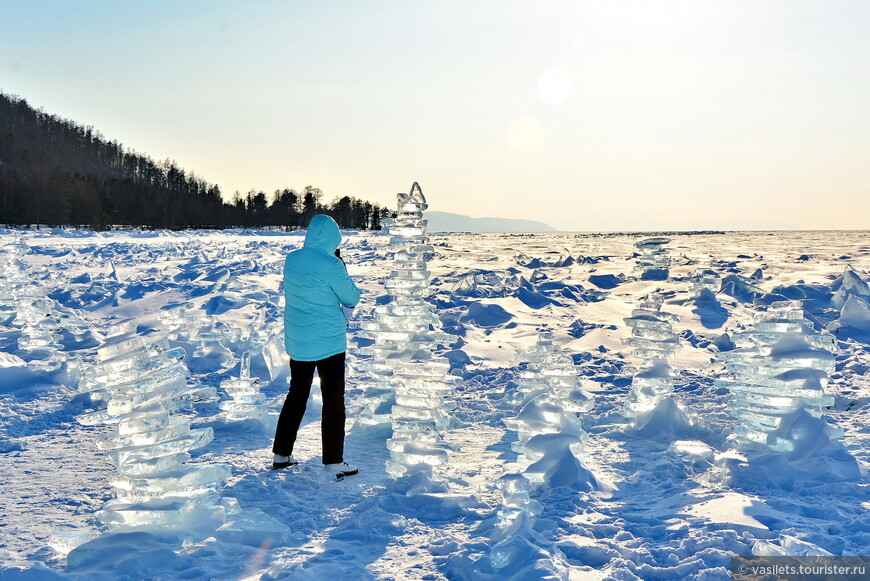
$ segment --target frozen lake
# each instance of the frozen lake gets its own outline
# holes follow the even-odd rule
[[[189,579],[510,579],[727,579],[731,555],[870,555],[870,427],[870,316],[860,284],[840,293],[846,268],[853,279],[870,281],[870,232],[752,232],[669,235],[670,274],[666,280],[643,280],[633,255],[644,234],[432,234],[431,302],[452,342],[437,351],[451,360],[451,373],[461,378],[445,439],[455,447],[444,473],[450,493],[407,495],[391,487],[386,471],[388,434],[359,429],[353,422],[366,403],[366,378],[358,351],[366,341],[349,334],[346,459],[360,467],[360,473],[336,484],[320,475],[319,407],[311,402],[295,453],[302,463],[292,470],[270,471],[272,434],[252,423],[223,421],[219,404],[228,399],[219,382],[239,375],[240,335],[263,313],[257,332],[270,339],[282,335],[280,282],[284,255],[302,244],[304,233],[244,232],[79,232],[25,231],[27,274],[62,311],[83,318],[90,330],[63,333],[60,346],[66,365],[42,370],[17,344],[22,331],[8,300],[0,318],[0,577],[30,579],[184,578]],[[225,333],[223,348],[194,356],[196,337],[176,342],[188,351],[189,384],[217,387],[217,397],[185,406],[176,414],[196,428],[212,427],[215,440],[193,453],[190,463],[228,464],[233,474],[220,494],[271,518],[230,529],[202,522],[170,530],[147,528],[106,534],[94,515],[110,498],[114,464],[96,442],[114,427],[81,425],[75,418],[93,407],[78,391],[77,372],[95,364],[96,350],[110,326],[137,317],[136,334],[153,341],[169,331],[159,315],[167,306],[193,306],[195,329]],[[803,466],[803,478],[786,471],[777,481],[742,464],[730,438],[736,424],[728,409],[729,391],[713,381],[733,378],[720,355],[734,335],[752,329],[754,313],[782,300],[800,300],[816,333],[834,336],[834,367],[825,390],[835,401],[823,411],[827,423],[843,432],[838,445],[858,465],[860,477],[837,481],[816,464]],[[515,417],[522,358],[542,327],[550,328],[563,352],[570,356],[593,408],[578,415],[587,437],[581,459],[602,486],[592,491],[544,485],[530,494],[540,505],[529,539],[516,545],[515,561],[491,562],[502,498],[494,481],[515,469],[517,435],[503,421]],[[680,317],[673,325],[680,347],[672,361],[675,398],[694,422],[684,435],[645,437],[633,432],[623,410],[639,363],[624,342],[631,334],[623,319],[652,291],[664,294],[662,309]],[[391,271],[384,234],[347,231],[341,253],[364,296],[351,321],[365,321],[386,293],[383,283]],[[286,371],[261,357],[252,362],[272,414],[278,413],[287,387]],[[701,268],[713,270],[722,282],[713,301],[696,301],[691,276]],[[96,538],[67,555],[54,536],[73,532]],[[3,246],[15,240],[12,231],[2,231]],[[840,298],[855,295],[847,310]]]

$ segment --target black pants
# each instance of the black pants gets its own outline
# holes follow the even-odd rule
[[[292,454],[298,430],[306,409],[315,369],[320,377],[321,389],[323,403],[321,429],[324,464],[343,463],[343,454],[345,431],[345,405],[344,401],[345,379],[345,352],[317,361],[290,361],[291,380],[289,390],[279,417],[272,453],[287,456]]]

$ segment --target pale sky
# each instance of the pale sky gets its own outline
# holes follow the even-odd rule
[[[831,229],[870,228],[870,2],[863,0],[510,1],[503,0],[231,1],[0,1],[0,90],[26,98],[31,105],[101,130],[104,135],[156,159],[170,158],[221,187],[224,192],[320,186],[327,200],[347,194],[394,207],[396,193],[419,181],[432,209],[469,215],[537,219],[563,230],[763,229],[772,228]]]

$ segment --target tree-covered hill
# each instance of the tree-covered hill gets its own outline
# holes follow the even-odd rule
[[[309,185],[301,193],[291,189],[279,190],[270,195],[254,191],[235,195],[230,203],[224,201],[219,186],[181,168],[172,160],[157,161],[104,136],[97,130],[34,108],[21,98],[0,92],[0,224],[21,225],[69,225],[105,228],[115,225],[170,229],[279,226],[284,227],[304,227],[315,213],[331,214],[342,228],[379,228],[386,208],[345,195],[324,206],[321,191]]]

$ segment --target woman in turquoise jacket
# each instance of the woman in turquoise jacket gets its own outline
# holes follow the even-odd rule
[[[310,222],[303,247],[288,254],[285,261],[283,285],[286,303],[284,320],[286,350],[290,357],[290,386],[278,421],[273,449],[273,468],[284,468],[297,463],[292,454],[298,430],[306,408],[315,369],[320,377],[323,402],[322,419],[323,465],[339,479],[357,472],[357,468],[345,462],[343,456],[345,429],[344,391],[345,387],[346,321],[342,307],[355,307],[360,299],[360,291],[348,274],[344,263],[338,256],[337,249],[342,239],[339,228],[333,219],[325,215],[315,215]]]

